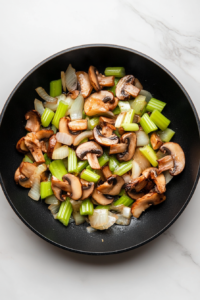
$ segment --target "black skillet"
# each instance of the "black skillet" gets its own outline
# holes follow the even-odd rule
[[[24,223],[34,232],[47,241],[61,248],[79,253],[92,254],[113,254],[136,248],[150,241],[165,231],[180,215],[190,200],[197,185],[200,173],[199,163],[200,159],[200,141],[199,136],[200,122],[194,106],[188,94],[179,82],[167,69],[151,58],[134,50],[112,45],[85,45],[65,50],[46,59],[30,71],[17,85],[7,100],[0,117],[0,136],[3,147],[0,147],[0,181],[6,197],[12,208]],[[149,209],[138,219],[132,219],[130,226],[114,226],[106,231],[99,231],[89,234],[86,230],[87,224],[76,226],[72,223],[67,228],[53,218],[43,201],[35,202],[28,197],[28,190],[16,185],[13,179],[14,173],[22,159],[22,155],[16,151],[15,146],[18,140],[25,135],[25,123],[24,116],[27,111],[33,109],[33,102],[37,95],[34,88],[41,86],[48,91],[50,81],[60,78],[60,71],[65,70],[70,62],[76,70],[87,71],[90,65],[94,65],[102,74],[106,66],[124,66],[127,74],[132,74],[142,82],[144,89],[150,91],[154,97],[168,103],[163,113],[172,121],[170,127],[176,131],[173,141],[181,144],[186,156],[186,166],[184,172],[172,180],[167,187],[167,199],[163,204]]]

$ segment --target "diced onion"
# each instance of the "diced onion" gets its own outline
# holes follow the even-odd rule
[[[123,112],[119,114],[115,122],[115,126],[116,128],[120,128],[122,123],[123,123],[126,113],[124,112]]]
[[[60,204],[60,201],[53,195],[50,196],[45,199],[45,203],[51,205],[51,204],[58,205]]]
[[[140,176],[140,175],[142,171],[139,165],[136,161],[133,160],[132,163],[132,176],[131,174],[132,179],[134,179]]]
[[[56,101],[52,102],[46,102],[44,103],[44,107],[47,108],[51,109],[52,111],[56,111],[56,110],[58,106],[58,101],[56,98]]]
[[[167,171],[163,172],[163,173],[165,177],[166,184],[167,184],[172,180],[173,176],[171,175],[170,175],[169,171]]]
[[[56,111],[57,108],[60,101],[62,101],[66,103],[67,105],[68,103],[68,111],[69,109],[72,105],[72,103],[75,101],[69,96],[65,97],[67,96],[64,94],[62,94],[56,97],[56,101],[51,103],[45,102],[44,105],[46,109],[46,107],[54,111]]]
[[[95,229],[90,226],[89,225],[86,229],[88,233],[92,233],[96,231],[96,229]]]
[[[128,219],[131,217],[131,208],[130,207],[126,207],[124,206],[122,214],[123,216],[124,217]]]
[[[82,201],[77,201],[76,199],[76,201],[71,199],[70,201],[72,205],[73,211],[76,212],[80,211],[80,206],[81,208]]]
[[[76,70],[73,68],[72,67],[70,63],[68,67],[69,68],[67,68],[65,76],[66,82],[66,86],[69,92],[73,91],[77,89],[77,81]]]
[[[66,92],[66,81],[65,72],[63,71],[61,71],[61,78],[63,91]]]
[[[36,201],[38,201],[40,198],[40,177],[39,174],[36,178],[35,176],[31,189],[29,191],[28,196],[32,199]]]
[[[52,159],[63,159],[67,157],[68,157],[69,151],[68,147],[69,146],[65,145],[63,146],[62,146],[54,150],[52,154]]]
[[[137,137],[137,147],[141,147],[149,144],[149,137],[144,131],[140,130],[135,132]]]
[[[129,183],[131,180],[131,176],[127,174],[123,174],[125,175],[122,175],[123,179],[124,179],[125,183]]]
[[[43,104],[40,100],[36,99],[34,101],[34,106],[36,111],[41,115],[42,115],[45,109],[44,108]]]
[[[104,225],[106,227],[107,224],[109,219],[108,218],[108,210],[106,209],[94,209],[93,215],[89,216],[89,219],[91,227],[95,228],[96,229],[103,228]]]
[[[119,100],[118,105],[120,108],[121,112],[128,112],[131,108],[130,103],[127,101],[120,101]]]
[[[66,133],[57,132],[56,137],[57,141],[63,144],[67,145],[71,145],[73,140],[71,135],[70,135]]]
[[[115,211],[119,213],[122,213],[123,211],[124,206],[125,205],[121,204],[119,205],[115,206],[117,205],[112,205],[110,206],[110,210]]]
[[[149,102],[152,97],[153,97],[151,93],[145,90],[141,90],[139,94],[145,96],[146,97],[145,101],[148,102]]]
[[[73,215],[76,225],[79,225],[85,222],[85,217],[79,214],[81,213],[78,212],[74,212]]]
[[[123,215],[118,215],[118,218],[115,223],[119,225],[123,225],[126,226],[130,224],[130,219],[128,219],[122,216]]]
[[[85,131],[79,134],[75,139],[73,144],[75,145],[73,146],[77,146],[82,140],[86,138],[91,137],[93,136],[93,132],[92,130],[90,131]]]
[[[57,217],[57,216],[60,206],[60,204],[55,205],[57,204],[51,204],[48,208],[51,212],[55,220]]]
[[[136,77],[135,79],[135,85],[138,89],[142,90],[143,88],[142,84],[140,82]]]
[[[36,91],[41,98],[47,102],[55,102],[56,100],[56,98],[49,96],[45,90],[41,87],[37,87],[39,88],[36,88]]]
[[[79,96],[74,100],[72,105],[71,107],[70,114],[71,120],[75,120],[82,119],[82,115],[84,103],[84,99],[82,95],[80,93]]]

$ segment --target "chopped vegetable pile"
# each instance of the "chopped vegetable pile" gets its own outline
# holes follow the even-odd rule
[[[45,102],[35,99],[34,103],[35,109],[25,113],[27,134],[18,141],[16,146],[17,150],[25,155],[24,159],[15,173],[14,179],[16,183],[25,188],[30,188],[28,196],[34,200],[44,199],[54,217],[66,226],[71,222],[75,222],[77,226],[87,221],[90,225],[87,229],[89,233],[95,230],[105,230],[115,224],[122,225],[129,225],[132,217],[139,218],[142,213],[152,205],[156,205],[166,200],[165,192],[167,183],[175,176],[181,173],[185,166],[185,155],[179,144],[170,141],[176,132],[169,128],[170,120],[161,113],[167,104],[153,97],[150,93],[144,90],[139,80],[132,75],[125,75],[124,67],[109,67],[105,69],[105,75],[100,74],[94,66],[89,67],[88,73],[82,71],[76,72],[70,64],[65,72],[61,71],[61,79],[50,82],[50,91],[49,95],[42,87],[36,88],[36,92]]]

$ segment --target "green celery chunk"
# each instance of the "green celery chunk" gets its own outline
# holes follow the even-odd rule
[[[51,161],[52,160],[48,157],[47,153],[44,153],[45,164],[48,165],[50,165]]]
[[[111,155],[109,158],[109,168],[111,172],[114,172],[115,169],[119,167],[120,163],[114,155]]]
[[[44,181],[46,182],[41,182],[40,187],[40,193],[41,199],[47,198],[48,197],[54,194],[53,193],[51,186],[51,181]]]
[[[23,157],[23,162],[33,163],[33,162],[26,154],[24,158]]]
[[[156,167],[158,165],[156,152],[148,145],[145,146],[139,149],[142,154],[148,159],[152,166]]]
[[[62,181],[62,178],[66,173],[67,175],[67,171],[64,164],[62,160],[55,160],[50,164],[49,169],[53,176],[54,176],[58,179]]]
[[[81,175],[80,177],[85,180],[91,182],[96,182],[94,183],[98,182],[99,178],[100,180],[100,176],[97,174],[91,171],[92,170],[85,169],[81,174]]]
[[[112,111],[114,115],[117,115],[121,113],[120,107],[119,106],[115,106],[117,107]]]
[[[77,169],[76,172],[79,173],[83,170],[88,166],[88,161],[79,161],[77,165]]]
[[[152,121],[163,131],[168,127],[171,121],[168,119],[162,114],[157,110],[154,110],[151,115],[150,117],[151,121]]]
[[[152,112],[155,110],[158,110],[160,112],[163,110],[166,105],[166,103],[161,101],[154,98],[151,98],[146,107],[146,110]]]
[[[59,122],[61,118],[65,116],[67,110],[69,105],[63,101],[60,101],[57,108],[56,112],[52,121],[52,123],[58,130],[59,126]]]
[[[59,79],[57,80],[51,81],[50,84],[50,96],[52,97],[56,97],[62,94],[62,84],[61,79]]]
[[[76,153],[73,149],[69,148],[68,163],[68,171],[69,173],[73,173],[76,172],[77,168],[77,158]]]
[[[128,206],[132,205],[133,201],[134,203],[133,199],[132,199],[126,195],[125,194],[123,195],[115,202],[114,203],[115,206],[121,205]]]
[[[99,205],[94,208],[96,209],[108,209],[109,210],[110,209],[110,205]]]
[[[98,124],[99,126],[99,117],[95,117],[88,120],[88,129],[90,130],[94,129]]]
[[[135,113],[134,109],[130,109],[126,114],[124,120],[123,119],[123,124],[129,124],[133,122],[134,117]]]
[[[114,174],[121,176],[123,175],[132,169],[132,160],[131,160],[127,162],[122,162],[116,170],[115,168]]]
[[[41,123],[43,127],[48,127],[52,120],[54,116],[54,112],[50,109],[49,108],[45,108],[45,109],[41,117]]]
[[[80,209],[80,214],[83,215],[92,215],[93,213],[94,208],[93,204],[90,199],[84,199],[86,200],[82,201]]]
[[[125,124],[123,122],[122,127],[123,127],[125,131],[138,131],[139,129],[139,127],[137,123]]]
[[[140,124],[145,132],[147,134],[158,129],[154,122],[152,121],[147,113],[146,113],[141,117],[140,122]]]
[[[146,108],[147,102],[145,101],[146,99],[146,97],[142,95],[138,95],[134,100],[130,100],[130,102],[129,100],[131,108],[134,109],[135,113],[136,114],[140,116],[144,113],[144,109]]]
[[[175,133],[176,132],[170,129],[171,128],[167,128],[163,131],[158,131],[157,133],[163,142],[169,142],[171,140]]]
[[[120,78],[125,76],[125,68],[123,67],[107,67],[104,72],[105,75],[108,76],[114,76]]]
[[[67,200],[61,203],[57,217],[58,220],[62,223],[63,223],[63,225],[67,226],[69,222],[69,220],[73,210],[72,207],[71,202],[70,204],[69,197]]]

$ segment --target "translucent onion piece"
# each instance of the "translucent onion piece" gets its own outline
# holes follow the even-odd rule
[[[115,126],[116,128],[120,128],[122,123],[123,123],[126,113],[124,112],[123,112],[119,114],[115,122]]]
[[[56,111],[57,107],[58,107],[58,103],[59,103],[57,99],[55,100],[57,101],[51,102],[46,102],[44,103],[44,107],[47,108],[51,109],[52,111]]]
[[[36,111],[41,115],[42,115],[45,109],[42,102],[40,100],[36,99],[34,101],[34,106]]]
[[[141,147],[149,144],[149,137],[145,132],[141,130],[140,132],[140,130],[135,132],[137,137],[137,147]]]
[[[69,109],[72,105],[72,103],[75,101],[69,96],[65,97],[67,96],[64,94],[62,94],[56,97],[56,101],[52,103],[45,102],[44,105],[46,109],[46,107],[54,111],[56,111],[57,108],[60,101],[62,101],[66,103],[67,105],[68,103],[68,111]]]
[[[118,215],[118,218],[115,223],[119,225],[123,225],[126,226],[130,224],[130,219],[126,219],[128,218],[123,217],[123,215]]]
[[[104,225],[105,227],[108,222],[108,210],[106,209],[94,209],[93,215],[89,216],[89,219],[91,227],[95,228],[96,229],[102,228]]]
[[[51,204],[48,208],[51,212],[55,220],[57,217],[57,216],[60,206],[60,204],[55,205],[57,204]]]
[[[95,229],[90,226],[86,228],[86,229],[88,233],[92,233],[96,231],[96,229]]]
[[[124,217],[129,219],[131,216],[131,208],[129,207],[124,207],[123,210],[122,214],[123,216]]]
[[[28,196],[32,199],[36,201],[38,201],[40,198],[40,176],[38,175],[39,176],[35,177],[33,182],[32,187],[29,191]]]
[[[142,171],[139,165],[136,161],[133,160],[132,163],[132,176],[131,174],[132,179],[134,179],[140,176],[140,175]]]
[[[77,146],[82,140],[86,138],[91,137],[93,136],[93,132],[92,130],[90,131],[85,131],[79,134],[75,139],[73,144],[75,145],[73,146]]]
[[[112,205],[110,206],[110,210],[115,211],[119,213],[122,213],[123,211],[124,206],[125,205],[121,204],[119,205],[115,206],[117,205]]]
[[[123,174],[125,175],[122,175],[123,179],[124,179],[125,183],[129,183],[131,180],[131,176],[127,174]]]
[[[165,177],[166,184],[167,184],[172,180],[173,176],[171,175],[170,175],[169,171],[167,171],[163,172],[163,173]]]
[[[45,163],[40,165],[39,165],[35,171],[36,176],[39,175],[40,175],[47,170],[47,167]]]
[[[120,101],[119,100],[118,105],[120,108],[121,112],[128,112],[131,108],[130,103],[127,101]]]
[[[60,204],[60,201],[53,195],[50,196],[45,199],[45,203],[51,205],[51,204],[58,205]]]
[[[82,201],[76,201],[78,200],[74,201],[76,200],[70,200],[71,204],[72,204],[73,212],[77,212],[80,211],[80,207],[82,203]]]
[[[69,151],[68,146],[64,145],[65,146],[62,146],[54,150],[52,154],[52,159],[63,159],[67,157],[68,157]]]
[[[84,103],[84,99],[82,95],[80,93],[79,96],[74,100],[70,110],[70,114],[71,120],[75,120],[82,119],[82,115]]]
[[[76,72],[74,68],[73,69],[70,63],[66,71],[65,77],[66,81],[64,82],[66,82],[66,86],[69,92],[73,91],[77,89],[77,79]]]
[[[56,98],[54,98],[48,95],[46,91],[41,87],[37,87],[39,88],[36,88],[36,91],[41,98],[47,102],[55,102],[56,100]]]
[[[145,101],[148,102],[149,102],[152,97],[153,97],[151,93],[145,90],[141,90],[139,94],[140,95],[142,95],[146,97]]]
[[[80,215],[80,213],[78,212],[74,212],[73,215],[76,225],[79,225],[84,223],[85,221],[85,216]]]
[[[58,132],[56,135],[56,137],[57,141],[63,144],[67,145],[71,145],[73,140],[72,136],[66,133],[64,133]]]
[[[63,91],[66,92],[66,81],[65,72],[63,71],[61,71],[61,78]]]

